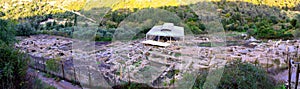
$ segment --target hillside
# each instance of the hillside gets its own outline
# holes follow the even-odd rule
[[[28,17],[37,16],[41,16],[49,14],[53,14],[62,13],[66,11],[67,10],[81,10],[85,4],[86,1],[84,0],[56,0],[52,1],[40,0],[11,0],[13,1],[6,0],[2,0],[4,1],[0,1],[0,17],[3,19],[16,19]]]
[[[165,6],[172,6],[185,5],[194,4],[198,2],[208,1],[211,2],[217,2],[226,1],[224,0],[119,0],[120,3],[114,3],[116,4],[110,7],[114,10],[125,8],[133,9],[134,8],[146,8],[151,7],[155,8]],[[261,4],[262,5],[266,5],[271,7],[275,6],[273,7],[286,8],[284,7],[292,8],[296,7],[300,2],[300,0],[275,0],[277,1],[271,0],[225,0],[227,1],[231,1],[235,2],[237,1],[242,2],[246,2],[251,3],[257,5]]]
[[[200,0],[196,1],[192,0],[163,0],[164,2],[157,0],[116,0],[112,1],[104,0],[82,0],[78,1],[72,0],[68,1],[60,0],[54,0],[50,1],[44,0],[24,0],[20,1],[1,1],[1,8],[0,16],[4,19],[19,19],[21,23],[20,28],[29,28],[34,27],[33,32],[37,31],[37,33],[31,33],[35,34],[41,33],[46,34],[66,36],[72,31],[73,27],[77,25],[86,27],[88,26],[101,27],[101,30],[94,39],[110,40],[115,31],[118,27],[122,27],[122,23],[126,23],[134,28],[129,29],[140,32],[138,37],[142,37],[149,29],[155,25],[161,24],[165,22],[183,22],[177,25],[184,26],[189,31],[193,32],[193,34],[201,34],[206,33],[211,26],[207,26],[201,19],[204,15],[211,19],[211,16],[215,16],[219,17],[225,31],[237,31],[247,33],[258,38],[276,38],[285,37],[290,38],[300,26],[295,18],[298,14],[294,14],[295,7],[299,6],[297,0],[287,0],[289,11],[282,7],[285,0],[279,0],[273,3],[269,0],[264,0],[260,1],[254,0],[245,0],[242,2],[233,2],[237,0],[229,0],[225,2],[220,0],[208,0],[212,2],[208,5]],[[212,15],[212,12],[206,13],[209,9],[214,9],[218,15]],[[139,18],[135,21],[127,21],[128,18]],[[167,16],[174,13],[175,17]],[[160,19],[162,15],[165,19]],[[179,17],[181,19],[174,19]],[[46,22],[49,20],[50,18],[50,22]],[[42,22],[45,25],[41,25]],[[107,30],[109,34],[106,34]]]
[[[15,19],[38,15],[53,14],[63,12],[67,10],[76,10],[74,11],[83,10],[90,10],[93,8],[98,8],[107,7],[111,8],[112,11],[125,8],[132,10],[135,8],[139,9],[153,7],[151,8],[156,8],[166,6],[174,6],[185,5],[194,4],[198,2],[202,2],[204,0],[87,0],[50,0],[52,1],[46,0],[1,0],[0,3],[0,17],[4,19]],[[299,6],[300,0],[276,0],[274,3],[274,0],[243,0],[241,1],[243,2],[248,2],[257,5],[266,5],[272,7],[284,8],[287,7],[291,9],[299,9]],[[220,2],[224,0],[206,0],[209,1],[216,2]],[[242,0],[228,0],[226,1],[240,1]]]

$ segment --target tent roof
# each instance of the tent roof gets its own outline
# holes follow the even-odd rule
[[[182,27],[176,26],[175,27],[173,23],[165,23],[164,25],[154,26],[148,33],[147,31],[147,35],[151,35],[162,36],[179,37],[183,37],[184,35],[184,28]]]

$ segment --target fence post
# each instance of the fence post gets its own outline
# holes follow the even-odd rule
[[[296,82],[295,89],[297,89],[299,76],[299,64],[297,64],[296,77]]]
[[[77,81],[76,76],[75,66],[73,67],[73,71],[74,75],[73,73],[74,77],[74,80]]]
[[[298,62],[298,55],[299,45],[297,45],[296,48],[297,48],[296,53],[296,58]]]
[[[288,50],[289,51],[288,47],[286,47],[286,48],[286,53],[285,51],[286,55],[286,59],[288,62],[288,89],[291,89],[291,60],[289,60]]]
[[[268,70],[269,66],[269,58],[267,58],[267,65],[266,69]]]
[[[288,85],[289,89],[291,89],[291,63],[292,62],[288,61]]]
[[[64,65],[62,61],[60,61],[61,65],[62,75],[63,73],[63,78],[65,78],[64,67]]]
[[[47,65],[44,58],[43,60],[42,58],[42,60],[44,64],[43,70],[47,72],[45,73],[48,73],[48,71],[46,71],[46,65]],[[50,60],[50,59],[49,58],[49,60]]]

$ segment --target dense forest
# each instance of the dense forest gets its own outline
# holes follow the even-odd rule
[[[126,23],[130,26],[126,30],[130,29],[138,33],[132,37],[133,39],[137,39],[145,37],[145,35],[153,26],[165,23],[166,22],[171,22],[184,27],[195,35],[199,35],[208,33],[207,28],[209,28],[205,23],[196,13],[192,6],[203,2],[198,2],[194,0],[181,1],[175,0],[169,0],[164,3],[160,3],[165,0],[149,0],[145,1],[137,0],[129,0],[113,2],[109,0],[102,1],[104,4],[93,3],[92,0],[90,3],[85,0],[1,0],[0,5],[0,88],[7,88],[15,89],[24,88],[31,88],[27,72],[29,59],[25,54],[14,48],[14,44],[19,41],[14,37],[19,36],[28,36],[38,34],[45,34],[68,37],[80,34],[90,34],[94,32],[88,30],[97,30],[96,34],[92,39],[96,41],[112,41],[115,33],[117,31]],[[211,0],[211,3],[217,6],[220,22],[226,32],[238,32],[247,34],[256,38],[265,39],[289,39],[300,37],[300,0],[272,0],[245,0],[241,2],[236,0]],[[261,88],[267,88],[271,89],[275,88],[273,82],[266,76],[264,71],[249,64],[236,63],[236,65],[234,63],[228,66],[226,73],[229,74],[222,78],[222,82],[219,88],[252,88],[251,85],[243,84],[238,81],[250,81],[253,83],[260,83]],[[240,74],[232,72],[237,70],[244,74],[245,70],[252,70],[247,72],[248,73],[258,74],[255,71],[259,71],[262,75],[243,76],[250,80],[242,80],[245,78],[239,77],[235,84],[246,85],[237,87],[232,85],[229,81],[233,78],[228,75],[240,75]],[[194,89],[197,89],[201,87],[204,80],[200,80],[205,74],[198,77]],[[250,68],[248,69],[235,69],[230,66],[239,66],[243,68]],[[151,11],[155,11],[150,16]],[[159,4],[153,4],[153,2],[157,3]],[[76,34],[72,32],[77,31]],[[129,85],[130,87],[136,85]]]

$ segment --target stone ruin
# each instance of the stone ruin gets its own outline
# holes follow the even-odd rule
[[[115,85],[122,84],[129,81],[134,82],[147,84],[153,87],[179,87],[180,83],[188,81],[181,80],[185,77],[184,75],[188,73],[197,73],[197,71],[204,69],[210,69],[224,66],[229,61],[240,59],[244,62],[248,62],[261,65],[267,68],[273,67],[276,68],[286,66],[287,63],[286,56],[295,57],[299,52],[298,48],[300,40],[276,41],[271,41],[258,43],[257,40],[254,42],[248,42],[248,44],[254,45],[253,47],[239,46],[213,47],[198,47],[196,44],[203,42],[209,42],[209,38],[195,38],[184,43],[175,43],[170,46],[165,48],[152,46],[146,46],[140,43],[142,40],[138,40],[126,43],[122,42],[103,43],[95,42],[87,42],[73,39],[54,36],[42,35],[36,35],[22,40],[15,47],[31,56],[34,61],[32,65],[40,69],[45,69],[46,63],[47,60],[59,58],[64,68],[60,69],[66,73],[54,72],[58,75],[63,76],[71,80],[79,81],[83,87],[96,87],[109,88]],[[92,49],[88,49],[91,45],[95,45]],[[73,46],[75,45],[81,45],[79,46]],[[79,47],[78,49],[73,47]],[[190,82],[191,85],[194,82]]]

